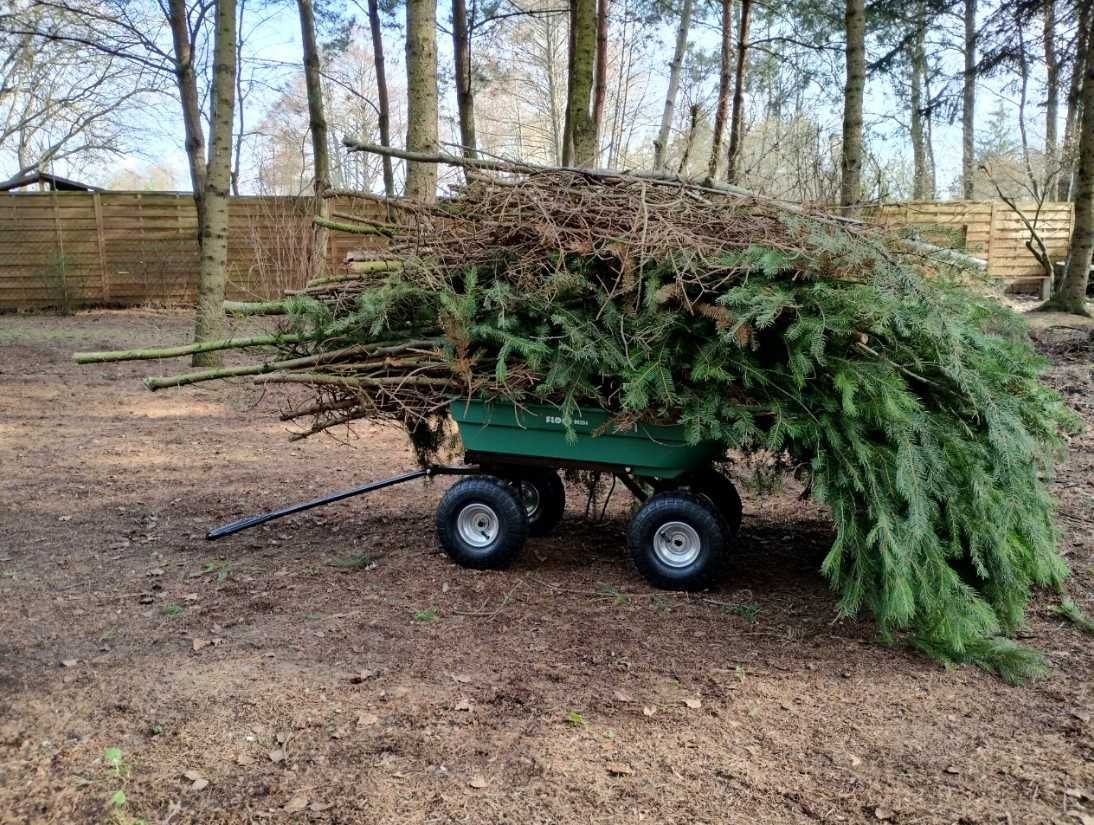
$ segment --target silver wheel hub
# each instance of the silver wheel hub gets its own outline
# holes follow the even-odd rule
[[[495,511],[487,505],[479,502],[475,502],[467,505],[461,510],[457,518],[457,531],[461,539],[472,547],[479,548],[485,548],[494,542],[500,533],[500,521]]]
[[[687,567],[696,561],[701,551],[701,540],[696,530],[686,522],[670,521],[660,526],[653,537],[653,550],[658,559],[666,565],[675,568]]]

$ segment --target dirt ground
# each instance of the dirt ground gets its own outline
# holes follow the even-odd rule
[[[416,482],[293,517],[214,544],[202,539],[209,526],[411,468],[412,458],[400,434],[363,425],[346,445],[325,437],[292,444],[276,414],[285,397],[260,394],[246,382],[148,394],[138,381],[164,364],[72,365],[70,351],[186,339],[189,319],[175,312],[89,312],[74,318],[0,316],[0,823],[583,823],[1093,823],[1094,813],[1094,639],[1054,616],[1052,593],[1038,596],[1023,640],[1047,653],[1050,677],[1018,689],[971,667],[948,672],[903,646],[882,647],[869,620],[841,621],[817,566],[832,537],[823,512],[798,500],[795,487],[768,497],[745,490],[745,523],[731,569],[717,592],[687,596],[651,591],[631,567],[624,550],[622,504],[598,522],[573,488],[566,521],[554,537],[531,541],[518,564],[505,572],[464,571],[439,554],[431,519],[443,485]],[[1041,330],[1054,359],[1051,381],[1087,420],[1054,483],[1075,602],[1094,613],[1094,354],[1065,329]]]

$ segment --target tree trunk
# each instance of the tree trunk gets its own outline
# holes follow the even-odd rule
[[[708,162],[707,177],[711,179],[715,178],[721,154],[721,147],[729,102],[729,94],[731,78],[732,32],[732,0],[722,0],[720,65],[719,88],[713,128],[711,150]]]
[[[203,200],[206,184],[206,153],[204,131],[197,87],[185,0],[168,0],[169,22],[173,40],[175,78],[179,93],[185,136],[184,146],[186,152],[198,223],[198,238],[203,238],[204,213]]]
[[[391,147],[390,124],[390,108],[386,78],[384,51],[378,0],[368,0],[368,12],[375,69],[377,90],[378,125],[381,146]],[[390,156],[382,156],[382,165],[385,194],[388,198],[395,198],[395,189],[392,162]]]
[[[1046,76],[1045,148],[1046,162],[1049,166],[1045,174],[1051,174],[1057,165],[1058,153],[1059,68],[1056,52],[1055,35],[1055,0],[1043,0],[1043,41]]]
[[[687,177],[687,169],[696,133],[700,118],[700,108],[699,104],[693,104],[690,109],[689,118],[689,129],[685,141],[684,150],[678,167],[677,174],[682,177]]]
[[[607,69],[608,29],[610,6],[610,0],[598,0],[597,7],[595,72],[593,105],[592,112],[594,135],[593,140],[597,159],[599,156],[600,137],[607,91]]]
[[[461,145],[463,154],[468,157],[476,157],[477,143],[475,123],[475,104],[472,83],[470,52],[470,35],[467,19],[466,0],[452,0],[452,30],[455,84]]]
[[[408,101],[407,150],[414,152],[436,152],[438,148],[438,104],[436,38],[436,0],[406,0],[407,25],[406,52]],[[435,164],[407,162],[405,192],[408,198],[427,203],[433,202],[436,196],[437,169]]]
[[[312,0],[297,0],[301,31],[303,59],[313,157],[315,203],[313,213],[320,218],[327,218],[329,214],[328,202],[324,196],[330,186],[330,166],[328,148],[328,138],[321,81],[320,58],[317,45]],[[326,261],[329,230],[321,225],[313,225],[313,242],[307,275],[309,280],[320,277]]]
[[[571,0],[571,41],[570,68],[567,101],[567,128],[568,142],[572,147],[572,165],[583,168],[592,168],[596,161],[596,129],[590,109],[594,76],[597,17],[597,0]]]
[[[738,30],[738,46],[736,60],[736,67],[726,177],[727,182],[734,184],[738,182],[740,160],[743,138],[743,118],[745,77],[747,62],[747,52],[752,0],[741,0]]]
[[[863,142],[863,105],[866,69],[865,62],[865,25],[864,0],[845,0],[846,63],[841,160],[841,206],[845,214],[853,214],[861,199],[861,181]]]
[[[237,114],[233,153],[231,177],[231,191],[234,196],[240,196],[240,187],[239,189],[242,148],[245,126],[245,97],[243,93],[242,74],[244,40],[242,29],[245,16],[246,0],[237,0],[238,10],[237,28],[235,88]]]
[[[654,160],[654,171],[666,171],[668,147],[676,100],[678,95],[683,62],[686,53],[693,6],[692,0],[683,0],[672,61],[670,67],[667,93],[657,138],[654,144],[655,153]]]
[[[1074,218],[1066,270],[1055,294],[1042,308],[1088,316],[1085,299],[1094,247],[1094,61],[1088,60],[1083,76],[1081,96],[1081,118],[1074,197]],[[1086,49],[1089,45],[1090,32],[1086,32]]]
[[[925,7],[922,1],[916,4],[915,27],[911,41],[910,68],[910,126],[913,155],[913,199],[917,201],[928,200],[928,184],[927,155],[924,120],[923,81],[925,73],[924,41],[925,37]]]
[[[215,8],[215,24],[213,84],[211,92],[210,145],[208,165],[206,169],[199,286],[194,338],[196,342],[224,338],[224,302],[228,246],[229,214],[228,197],[230,182],[236,75],[236,0],[217,0]],[[216,366],[220,364],[220,355],[207,353],[194,353],[193,366]]]
[[[575,20],[577,15],[576,8],[577,0],[569,0],[568,4],[569,8],[567,34],[568,38],[567,55],[567,87],[565,108],[563,117],[562,156],[562,164],[569,167],[573,162],[572,121],[572,109],[569,84],[574,72],[575,44]]]
[[[1065,201],[1070,199],[1074,173],[1075,137],[1078,125],[1081,105],[1082,80],[1086,67],[1089,51],[1089,38],[1081,33],[1089,32],[1091,11],[1094,4],[1091,0],[1080,0],[1076,44],[1068,90],[1064,137],[1061,155],[1061,172],[1058,180],[1057,199]]]
[[[972,200],[974,196],[975,146],[976,53],[977,41],[976,22],[977,0],[965,0],[964,13],[964,65],[962,99],[962,197],[966,200]]]

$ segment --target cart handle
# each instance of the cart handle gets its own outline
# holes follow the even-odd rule
[[[428,467],[359,486],[328,496],[293,505],[274,511],[242,519],[208,531],[206,535],[206,540],[216,540],[276,519],[359,495],[420,478],[441,475],[461,475],[479,471],[475,468],[432,465]]]

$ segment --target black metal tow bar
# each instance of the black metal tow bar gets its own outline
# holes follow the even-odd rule
[[[293,505],[274,511],[239,520],[208,531],[206,535],[206,540],[216,540],[270,521],[359,495],[420,478],[441,475],[464,475],[482,472],[478,467],[455,467],[439,465],[432,465],[428,467],[359,486],[328,496]]]

